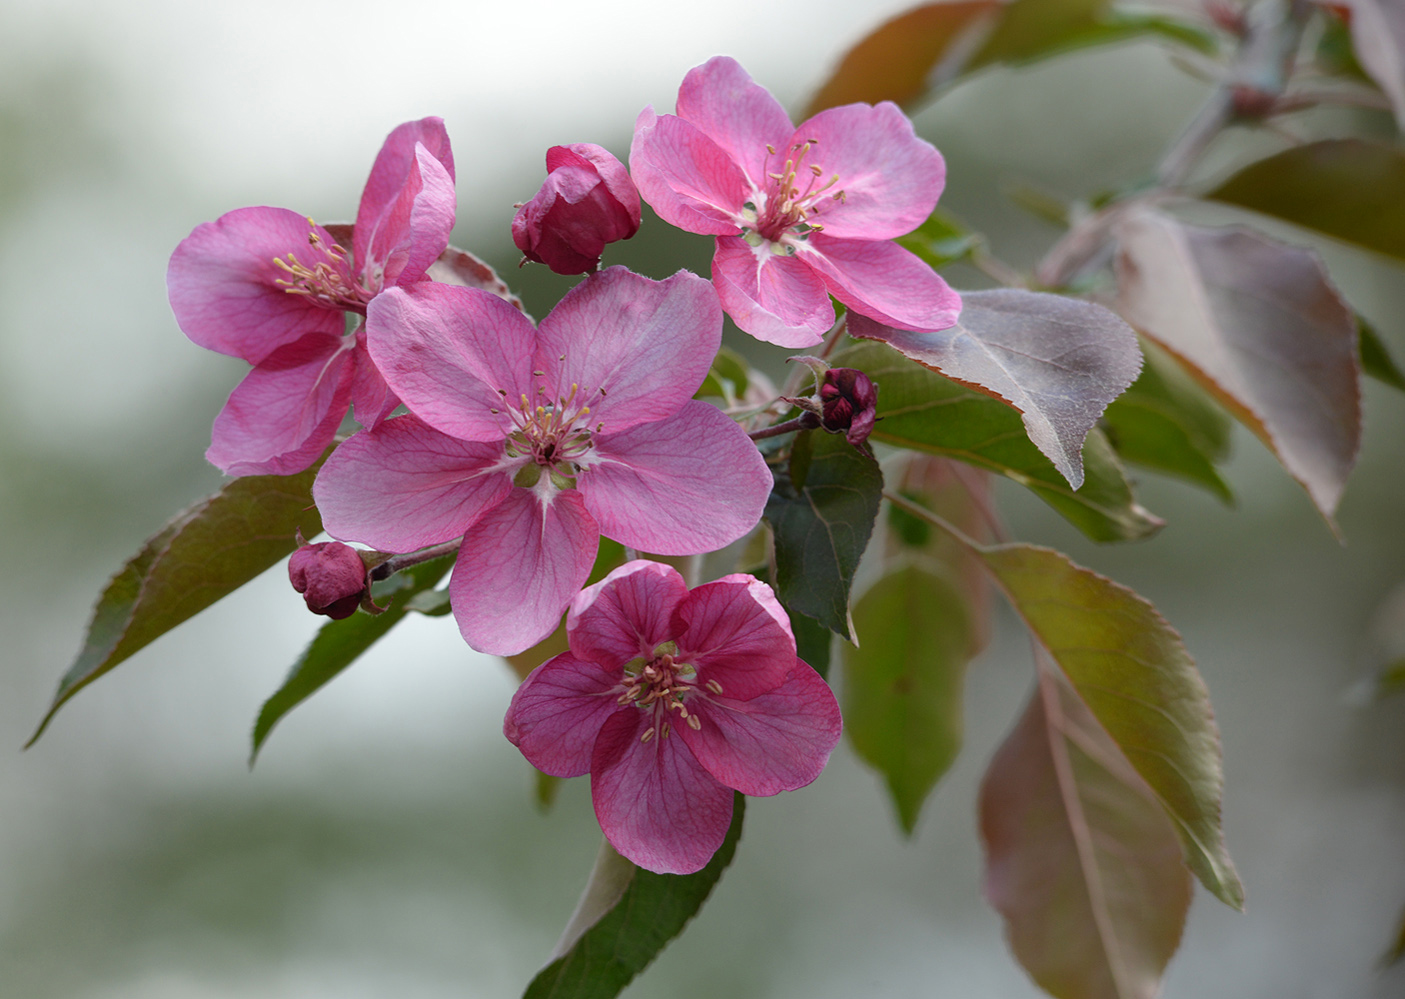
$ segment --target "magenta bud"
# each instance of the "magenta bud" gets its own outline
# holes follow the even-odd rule
[[[605,245],[634,236],[641,224],[640,196],[624,165],[599,145],[583,143],[550,148],[545,158],[549,176],[535,197],[520,207],[512,223],[513,240],[528,260],[544,263],[558,274],[579,274],[597,270]]]
[[[825,430],[836,433],[844,432],[848,441],[856,446],[866,441],[876,419],[877,386],[860,370],[845,368],[831,368],[826,371],[819,387],[819,396],[821,407],[821,425]]]
[[[368,572],[359,551],[338,541],[305,545],[294,552],[289,561],[289,577],[294,589],[303,594],[309,611],[336,619],[343,619],[353,614],[369,591]]]

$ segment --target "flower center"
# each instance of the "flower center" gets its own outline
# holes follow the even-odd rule
[[[743,236],[753,247],[769,241],[775,251],[791,255],[795,252],[795,243],[805,241],[811,232],[822,231],[823,224],[814,220],[830,202],[844,202],[846,193],[841,189],[831,191],[840,180],[837,173],[821,184],[825,172],[817,163],[805,161],[819,141],[811,139],[793,144],[785,153],[784,165],[779,169],[765,173],[769,183],[765,190],[756,192],[756,200],[745,203],[742,213]],[[765,165],[769,169],[773,157],[779,156],[775,148],[768,144]]]
[[[589,393],[573,383],[569,392],[550,401],[533,405],[524,393],[518,405],[505,407],[514,427],[507,437],[506,451],[510,457],[528,456],[539,471],[547,471],[558,477],[572,478],[576,470],[573,464],[592,450],[590,419]],[[603,430],[603,422],[595,426],[594,433]],[[606,391],[602,388],[597,391],[603,397]],[[495,416],[502,410],[492,409]]]
[[[275,257],[272,262],[288,276],[274,281],[289,294],[303,295],[316,304],[327,308],[366,314],[366,306],[374,294],[353,280],[346,250],[337,243],[326,243],[313,228],[308,235],[309,252],[307,264],[300,260],[292,251],[285,258]],[[314,220],[308,218],[309,226],[315,226]]]
[[[701,729],[701,720],[696,713],[690,713],[686,705],[687,700],[697,692],[697,671],[692,665],[676,662],[677,646],[670,640],[657,647],[650,658],[639,657],[625,664],[622,692],[616,702],[652,712],[654,724],[643,733],[640,741],[647,742],[656,736],[667,739],[671,733],[670,712],[678,711],[678,717],[694,730]],[[714,679],[705,686],[714,693],[722,693],[722,687]]]

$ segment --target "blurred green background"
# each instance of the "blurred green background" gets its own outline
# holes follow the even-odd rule
[[[403,119],[442,114],[455,145],[460,210],[455,242],[493,261],[541,316],[570,282],[517,263],[507,230],[514,204],[536,192],[547,145],[593,140],[625,155],[634,117],[647,102],[669,111],[684,71],[719,51],[734,55],[788,106],[796,109],[850,43],[905,2],[723,0],[685,9],[638,2],[387,5],[0,0],[0,534],[9,553],[0,592],[0,997],[81,999],[283,999],[516,996],[548,953],[573,906],[599,842],[584,780],[569,782],[549,816],[532,806],[530,769],[499,732],[514,679],[501,662],[469,652],[447,619],[413,619],[279,727],[252,774],[245,767],[252,718],[316,628],[278,568],[162,640],[74,699],[34,749],[19,752],[78,645],[91,603],[109,574],[175,510],[214,489],[220,476],[202,460],[210,422],[245,367],[188,343],[165,305],[165,260],[194,225],[246,204],[286,205],[325,221],[350,218],[381,137]],[[1371,665],[1374,609],[1405,576],[1405,397],[1369,383],[1363,456],[1340,512],[1342,547],[1260,445],[1241,432],[1229,473],[1239,508],[1153,476],[1142,476],[1143,502],[1170,522],[1158,538],[1134,546],[1094,547],[1016,487],[998,491],[1015,536],[1056,546],[1145,594],[1181,629],[1209,684],[1225,739],[1227,839],[1249,890],[1249,913],[1237,916],[1201,892],[1166,987],[1168,997],[1387,997],[1405,992],[1405,970],[1376,970],[1405,898],[1405,700],[1355,707],[1345,695]],[[815,786],[751,804],[738,858],[695,923],[627,993],[628,997],[1023,997],[1039,995],[1004,949],[998,918],[982,903],[973,800],[981,771],[1020,709],[1032,675],[1023,636],[1006,613],[993,645],[969,673],[966,747],[908,842],[899,837],[880,783],[843,745]],[[1140,177],[1208,91],[1154,46],[1138,43],[976,77],[918,116],[918,129],[948,157],[947,207],[990,235],[1003,258],[1028,267],[1058,233],[1012,206],[1002,191],[1021,179],[1072,197]],[[1323,244],[1335,280],[1405,356],[1405,282],[1397,267]],[[644,233],[605,257],[660,278],[682,265],[706,272],[710,243],[647,219]],[[1206,173],[1282,140],[1249,136],[1217,146]],[[1389,127],[1384,117],[1324,117],[1303,123],[1304,134]]]

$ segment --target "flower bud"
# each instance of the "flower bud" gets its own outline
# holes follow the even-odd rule
[[[584,143],[549,148],[546,158],[548,177],[535,197],[520,207],[512,223],[512,238],[527,260],[544,263],[558,274],[579,274],[596,270],[606,244],[634,236],[641,223],[640,197],[624,165],[599,145]]]
[[[856,446],[865,442],[874,424],[876,417],[877,386],[860,370],[846,368],[831,368],[826,371],[819,387],[819,396],[821,407],[821,426],[832,433],[844,432],[848,442]]]
[[[336,619],[343,619],[352,615],[369,592],[368,571],[358,550],[339,542],[306,544],[294,552],[289,561],[289,577],[294,589],[303,594],[309,611]]]

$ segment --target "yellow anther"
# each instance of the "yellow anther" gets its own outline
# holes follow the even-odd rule
[[[701,720],[695,715],[691,716],[688,716],[686,720],[690,728],[696,731],[700,730],[701,726]]]
[[[647,743],[655,736],[655,729],[649,727],[642,735],[640,739],[641,743]]]

